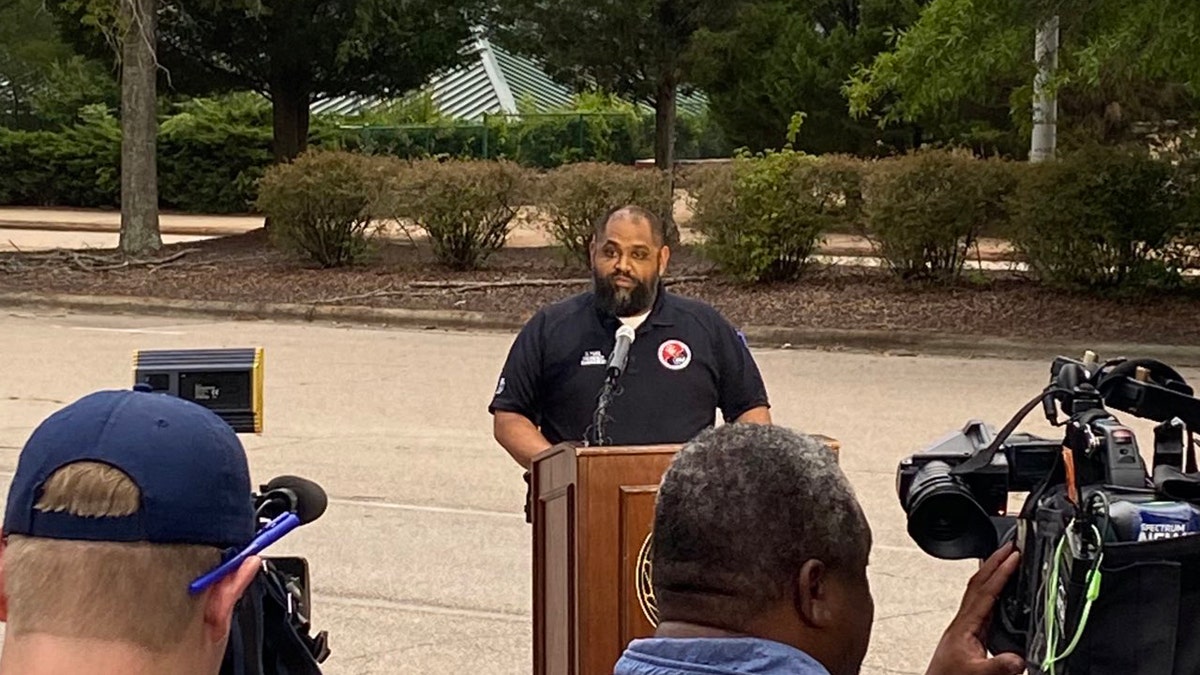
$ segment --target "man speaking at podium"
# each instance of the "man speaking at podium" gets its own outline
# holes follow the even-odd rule
[[[759,370],[742,336],[711,305],[669,293],[661,282],[670,258],[662,220],[644,208],[629,206],[615,209],[598,222],[590,249],[594,289],[543,308],[519,332],[505,362],[489,410],[494,416],[494,438],[528,471],[535,456],[562,441],[604,445],[682,444],[715,423],[715,412],[719,407],[726,422],[770,424],[769,401]],[[609,377],[620,377],[607,412],[603,436],[597,439],[593,423],[600,392]]]

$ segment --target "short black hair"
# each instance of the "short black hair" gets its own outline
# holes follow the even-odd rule
[[[630,218],[645,222],[650,226],[653,240],[657,246],[664,246],[667,242],[666,226],[663,219],[650,210],[640,206],[630,204],[613,207],[595,222],[594,233],[596,241],[600,241],[604,236],[608,224],[619,218]]]
[[[872,539],[868,523],[832,451],[822,441],[774,425],[728,424],[701,433],[678,453],[663,478],[657,498],[653,531],[652,584],[661,619],[712,624],[736,630],[790,594],[797,575],[805,561],[816,559],[833,568],[864,577]]]

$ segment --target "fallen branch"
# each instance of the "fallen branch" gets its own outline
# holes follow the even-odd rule
[[[91,267],[88,271],[106,271],[143,266],[147,266],[156,269],[170,265],[198,249],[185,249],[163,258],[144,260],[134,260],[126,259],[119,263],[95,266]]]
[[[441,295],[441,293],[429,292],[422,292],[403,289],[395,289],[389,284],[388,286],[363,293],[329,298],[321,298],[313,301],[313,304],[334,304],[346,301],[398,296],[411,297],[419,297],[437,295]]]
[[[148,267],[156,269],[173,264],[199,249],[185,249],[161,258],[145,259],[128,259],[119,254],[99,255],[68,249],[54,249],[50,251],[23,253],[9,257],[5,265],[8,271],[17,271],[32,268],[39,268],[65,266],[81,271],[90,272],[109,271],[137,267]]]

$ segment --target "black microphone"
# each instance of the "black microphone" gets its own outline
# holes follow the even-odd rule
[[[322,516],[328,506],[328,497],[323,488],[313,481],[297,476],[284,475],[276,477],[262,487],[263,493],[258,501],[257,516],[272,519],[285,513],[295,513],[302,524],[310,523]]]
[[[635,332],[633,328],[623,324],[616,331],[616,342],[607,364],[607,371],[608,377],[614,380],[620,377],[625,369],[630,348],[635,338]]]

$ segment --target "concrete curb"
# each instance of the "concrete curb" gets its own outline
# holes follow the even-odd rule
[[[94,313],[202,317],[239,320],[266,320],[341,323],[425,329],[517,332],[528,317],[508,314],[453,310],[427,310],[284,303],[186,300],[155,298],[12,292],[0,294],[0,307],[54,309]],[[1105,358],[1121,356],[1156,358],[1180,367],[1200,367],[1200,345],[1164,345],[1125,343],[1037,342],[967,335],[871,330],[821,329],[749,325],[742,328],[749,342],[757,348],[811,349],[876,353],[898,356],[936,355],[957,357],[1049,360],[1058,355],[1080,356],[1089,348]]]
[[[19,307],[68,310],[106,314],[117,313],[164,316],[193,316],[240,320],[320,321],[440,329],[512,330],[522,325],[522,318],[498,314],[452,310],[425,310],[287,303],[186,300],[147,297],[103,296],[16,292],[0,294],[0,307]]]
[[[789,345],[794,348],[809,348],[882,353],[895,356],[945,356],[969,358],[992,358],[1049,361],[1060,355],[1080,358],[1086,350],[1093,350],[1102,358],[1133,357],[1158,359],[1179,367],[1200,367],[1200,345],[1173,345],[1071,341],[1034,341],[982,336],[875,330],[825,329],[747,326],[743,330],[751,342],[767,346]]]

